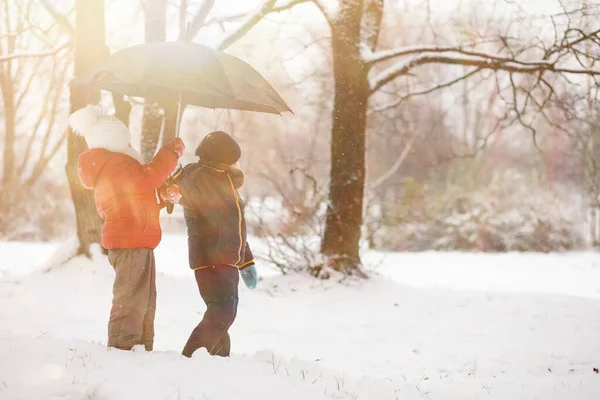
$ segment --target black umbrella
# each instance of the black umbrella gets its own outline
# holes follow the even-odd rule
[[[81,85],[151,100],[178,102],[177,135],[179,131],[179,122],[182,105],[193,105],[215,109],[233,109],[278,114],[286,111],[293,112],[271,85],[257,71],[244,61],[227,53],[202,45],[190,42],[157,42],[133,46],[116,52],[94,68],[71,81],[71,85]]]

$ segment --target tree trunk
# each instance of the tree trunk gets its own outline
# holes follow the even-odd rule
[[[2,186],[6,188],[15,180],[16,176],[15,138],[16,134],[16,118],[15,91],[12,73],[12,62],[9,61],[0,66],[0,89],[4,105],[3,115],[5,121],[4,144],[3,160],[2,179]],[[15,36],[8,35],[6,41],[7,41],[6,54],[14,53]]]
[[[15,196],[8,192],[12,191],[11,184],[17,179],[17,171],[15,163],[15,158],[16,115],[14,83],[12,77],[9,61],[4,66],[0,66],[0,92],[4,107],[0,113],[4,118],[4,144],[2,172],[2,178],[0,182],[0,190],[3,194],[0,198],[0,214],[9,216],[12,204],[14,204]]]
[[[364,64],[360,55],[360,38],[363,1],[342,1],[340,18],[331,24],[335,90],[332,125],[331,162],[329,197],[322,251],[329,267],[349,275],[357,274],[361,275],[360,268],[359,243],[361,234],[365,172],[366,111],[369,94],[368,77],[368,69]]]
[[[177,111],[177,104],[173,103],[169,104],[163,104],[164,116],[164,123],[162,141],[163,146],[171,140],[176,137]]]
[[[89,248],[92,243],[101,243],[101,230],[103,222],[96,211],[93,191],[85,190],[78,179],[78,156],[87,149],[86,141],[69,130],[68,141],[68,156],[66,170],[76,215],[77,229],[77,234],[79,241],[78,255],[84,254],[90,256]],[[75,4],[76,12],[75,62],[74,71],[76,75],[84,72],[103,59],[107,54],[105,43],[104,12],[104,0],[77,0]],[[98,102],[101,94],[95,90],[91,90],[81,87],[70,86],[70,109],[71,113],[86,106],[90,102]]]
[[[154,155],[157,149],[159,141],[163,119],[159,105],[154,102],[146,100],[143,111],[141,137],[141,155],[146,163],[150,162]],[[144,4],[145,22],[145,43],[158,42],[166,41],[166,24],[167,0],[145,0]]]
[[[0,85],[2,88],[2,94],[4,105],[3,113],[5,122],[4,139],[2,186],[6,188],[13,182],[16,177],[15,152],[14,146],[15,142],[16,122],[16,111],[14,101],[14,88],[8,71],[0,71]]]
[[[141,143],[140,145],[142,157],[145,163],[149,163],[155,155],[158,145],[163,122],[163,118],[160,107],[156,103],[146,100],[144,105],[141,130]]]
[[[115,117],[125,124],[125,125],[129,127],[129,120],[132,107],[130,103],[125,100],[125,96],[121,94],[115,93],[113,91],[112,96],[113,102],[115,109]]]

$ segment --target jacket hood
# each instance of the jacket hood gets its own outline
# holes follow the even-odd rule
[[[231,179],[236,190],[242,187],[244,183],[244,173],[240,170],[231,166],[223,164],[211,162],[210,161],[200,160],[199,164],[208,168],[216,173],[227,173]]]
[[[75,133],[85,138],[87,144],[90,149],[99,148],[114,152],[118,152],[129,155],[141,162],[142,159],[138,152],[130,146],[131,135],[127,126],[122,122],[113,116],[103,114],[101,107],[89,105],[71,114],[69,118],[69,125]]]

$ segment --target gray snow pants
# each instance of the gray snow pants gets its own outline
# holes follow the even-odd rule
[[[108,328],[108,346],[124,350],[130,350],[134,345],[143,344],[148,352],[152,350],[154,341],[154,324],[156,305],[156,278],[154,253],[152,249],[139,248],[141,249],[111,249],[108,254],[109,260],[115,271],[115,279],[113,287],[113,297]]]

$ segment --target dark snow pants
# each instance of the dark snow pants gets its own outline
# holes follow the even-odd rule
[[[195,276],[200,294],[207,307],[202,320],[192,332],[182,352],[183,356],[190,357],[198,348],[205,347],[210,354],[225,357],[230,355],[231,344],[228,330],[233,323],[237,314],[239,273],[238,269],[230,266],[214,266],[195,270]]]
[[[154,340],[154,323],[156,307],[156,277],[154,253],[152,249],[111,249],[108,254],[109,260],[115,271],[115,279],[113,287],[113,297],[108,328],[108,346],[130,351],[133,346],[140,344],[144,345],[147,351],[152,351]]]

